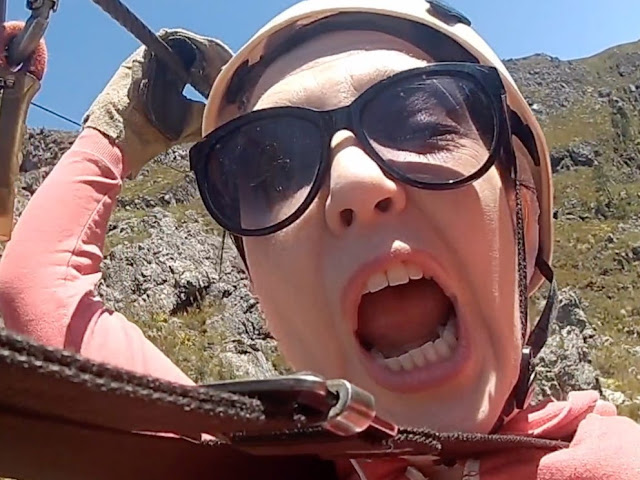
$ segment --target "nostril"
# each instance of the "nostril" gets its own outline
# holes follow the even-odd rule
[[[392,204],[392,200],[390,196],[386,198],[381,200],[377,202],[375,206],[376,210],[377,210],[383,213],[388,212],[391,208]]]
[[[353,209],[344,209],[340,212],[340,216],[342,224],[347,227],[351,226],[353,222],[354,217],[354,213]]]

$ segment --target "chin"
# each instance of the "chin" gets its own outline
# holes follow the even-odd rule
[[[362,378],[357,382],[376,397],[376,410],[382,417],[402,426],[430,429],[447,432],[467,432],[488,433],[497,419],[507,396],[506,392],[499,396],[495,395],[494,376],[486,374],[465,385],[459,382],[436,389],[410,394],[391,391],[382,387],[370,378]]]

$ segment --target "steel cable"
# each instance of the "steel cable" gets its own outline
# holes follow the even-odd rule
[[[6,22],[6,18],[7,8],[6,0],[0,0],[0,25],[4,24]]]
[[[191,77],[178,57],[162,39],[161,39],[148,27],[125,5],[119,0],[91,0],[154,53],[171,67],[180,80],[190,85],[206,99],[209,93],[209,89],[202,79],[197,77]]]

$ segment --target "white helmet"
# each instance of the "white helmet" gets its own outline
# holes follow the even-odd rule
[[[539,222],[539,255],[550,265],[553,245],[551,169],[548,148],[541,128],[528,105],[503,63],[481,37],[472,29],[469,20],[440,1],[428,0],[305,0],[293,6],[277,16],[261,29],[235,54],[216,79],[208,99],[203,121],[203,134],[207,134],[217,127],[243,113],[243,99],[239,96],[246,92],[247,83],[258,79],[263,69],[273,59],[313,35],[326,31],[326,24],[342,30],[352,28],[353,16],[366,15],[366,30],[378,30],[401,37],[412,34],[408,41],[415,43],[415,28],[430,27],[419,32],[418,37],[424,37],[426,49],[430,35],[446,36],[455,47],[454,52],[442,52],[443,56],[439,61],[468,61],[496,67],[506,88],[508,105],[513,112],[509,119],[513,135],[512,141],[517,155],[527,160],[535,185],[540,209]],[[535,292],[544,279],[537,269],[529,285],[529,294]],[[340,25],[342,17],[352,23]],[[458,58],[445,58],[451,53]],[[438,54],[432,50],[427,50],[430,55]],[[298,41],[290,42],[295,34]]]

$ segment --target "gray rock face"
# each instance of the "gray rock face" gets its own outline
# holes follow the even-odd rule
[[[103,279],[99,286],[99,294],[108,305],[139,321],[153,321],[154,317],[179,315],[212,303],[216,307],[204,321],[203,332],[215,331],[222,340],[217,344],[208,346],[210,355],[216,355],[221,363],[221,368],[233,377],[267,377],[276,373],[272,362],[264,354],[276,351],[275,343],[264,327],[256,301],[248,290],[246,277],[230,244],[220,258],[221,238],[196,220],[180,223],[169,213],[159,208],[152,208],[145,217],[120,223],[110,235],[130,236],[141,231],[146,238],[134,243],[124,243],[113,248],[103,263]]]
[[[525,58],[509,60],[504,63],[519,87],[522,91],[531,106],[535,106],[536,114],[541,118],[545,118],[559,112],[580,100],[581,96],[588,92],[589,72],[584,66],[577,62],[569,61],[562,61],[557,58],[546,55],[533,55]]]
[[[125,221],[118,225],[110,234],[128,237],[139,231],[150,238],[143,241],[120,245],[114,248],[103,262],[104,277],[99,292],[103,299],[116,309],[122,309],[132,305],[142,312],[154,313],[159,312],[174,312],[196,302],[196,298],[207,290],[212,284],[218,280],[215,266],[219,248],[219,238],[207,236],[198,225],[189,225],[179,228],[175,219],[168,213],[158,208],[151,208],[145,218]]]
[[[587,142],[576,142],[568,147],[559,149],[553,149],[550,154],[552,170],[554,172],[571,170],[576,167],[593,167],[596,163],[596,159],[598,155],[597,147]]]
[[[622,77],[626,77],[637,73],[640,68],[640,52],[627,52],[623,57],[618,60],[617,64],[617,68],[618,74]]]
[[[594,390],[601,391],[598,373],[591,363],[590,347],[595,340],[596,336],[594,330],[588,322],[577,293],[569,289],[559,291],[557,319],[551,324],[547,343],[536,359],[537,386],[536,401],[550,397],[557,399],[565,399],[568,392],[576,390]]]
[[[47,167],[51,167],[57,163],[61,155],[71,146],[78,133],[37,128],[39,129],[28,129],[25,135],[22,152],[23,157],[20,172],[28,172],[41,169]]]

